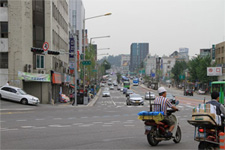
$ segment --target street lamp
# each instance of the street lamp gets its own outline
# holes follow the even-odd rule
[[[83,57],[84,55],[83,60],[85,60],[85,50],[86,46],[85,35],[85,21],[88,20],[101,17],[108,16],[112,15],[112,13],[106,13],[106,14],[95,16],[83,19],[83,36],[84,44],[84,48],[83,55],[84,53]],[[83,81],[83,89],[85,93],[85,65],[83,71],[84,76]]]

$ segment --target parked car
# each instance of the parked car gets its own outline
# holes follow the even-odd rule
[[[135,93],[131,90],[129,88],[126,93],[126,97],[131,96],[129,95]]]
[[[0,88],[0,99],[5,99],[14,101],[19,102],[23,104],[31,104],[38,105],[40,102],[38,98],[28,94],[20,88],[12,86],[4,86]]]
[[[110,92],[108,90],[104,90],[102,93],[102,97],[110,97]]]
[[[126,101],[127,105],[135,104],[140,105],[144,105],[144,102],[142,97],[138,94],[131,94],[127,99]]]
[[[109,88],[110,90],[114,90],[114,86],[112,84]]]
[[[193,96],[193,89],[186,89],[184,92],[184,96],[189,96],[187,95]]]
[[[146,92],[145,95],[145,100],[154,100],[155,98],[155,94],[152,92]]]

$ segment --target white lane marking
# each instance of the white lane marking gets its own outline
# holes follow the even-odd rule
[[[0,121],[0,123],[6,122],[4,121]]]
[[[89,127],[93,125],[94,124],[87,124],[83,125],[79,125],[79,127]]]
[[[122,122],[125,124],[129,124],[134,122]]]
[[[99,118],[101,116],[93,116],[93,118]]]
[[[122,122],[120,121],[112,121],[110,122],[117,123]]]
[[[33,128],[35,126],[21,126],[21,128]]]
[[[50,127],[59,127],[61,125],[47,125]]]
[[[117,104],[113,101],[112,97],[110,97],[114,105],[115,107],[116,105]]]
[[[188,105],[185,107],[194,108],[194,106],[193,106]]]
[[[134,127],[136,125],[123,125],[126,127]]]
[[[75,123],[72,125],[82,125],[84,123]]]
[[[134,122],[134,120],[127,120],[127,122]]]
[[[38,121],[46,120],[41,118],[39,119],[34,119]]]
[[[93,122],[93,124],[100,124],[104,122],[102,122]]]
[[[112,122],[110,123],[104,123],[104,125],[111,125],[115,123]]]
[[[45,127],[35,127],[32,129],[43,129],[47,127]]]
[[[101,125],[104,127],[111,127],[113,125]]]
[[[70,119],[68,120],[76,119],[76,117],[72,117],[67,119]]]
[[[186,115],[182,117],[184,117],[184,118],[188,116]]]
[[[71,127],[71,125],[61,125],[58,127]]]
[[[2,129],[4,130],[1,129],[0,131],[14,131],[19,129],[17,128],[13,128],[15,129]]]
[[[26,120],[15,120],[19,122],[26,121],[28,120]]]
[[[33,108],[14,108],[10,109],[0,109],[0,111],[5,110],[9,111],[10,110],[33,110]]]
[[[81,117],[81,119],[85,119],[89,117]]]
[[[185,106],[178,106],[179,108],[183,108]]]
[[[53,120],[62,120],[62,118],[53,118]]]

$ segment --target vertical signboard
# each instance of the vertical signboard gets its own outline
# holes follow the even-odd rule
[[[215,45],[212,45],[212,60],[215,60]]]
[[[70,39],[70,46],[69,53],[74,53],[75,46],[74,39],[72,36]],[[74,58],[74,55],[73,54],[69,54],[69,58]]]

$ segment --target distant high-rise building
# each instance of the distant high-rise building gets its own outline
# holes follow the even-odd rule
[[[202,57],[209,56],[207,55],[211,56],[211,48],[207,49],[200,49],[200,56]]]
[[[143,61],[148,54],[149,52],[149,43],[132,43],[131,46],[130,61],[130,71],[133,72],[140,67],[141,63],[142,61],[143,63]]]
[[[179,48],[179,51],[180,59],[182,59],[187,62],[188,60],[189,62],[189,49],[187,48]]]

